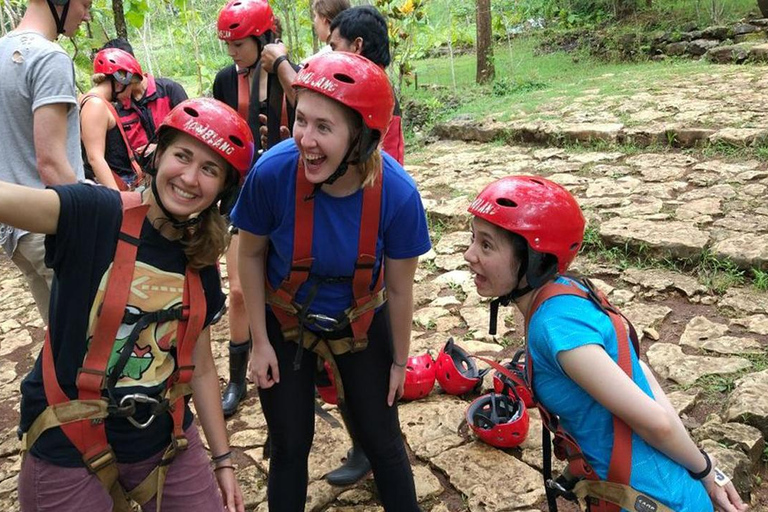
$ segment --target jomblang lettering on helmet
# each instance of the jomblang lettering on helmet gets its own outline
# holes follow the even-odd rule
[[[228,30],[220,30],[219,29],[218,34],[219,39],[227,40],[231,38],[232,36],[232,32]]]
[[[332,93],[337,89],[338,85],[334,82],[325,77],[321,77],[316,80],[313,80],[315,73],[313,72],[306,73],[297,75],[297,81],[315,89]]]
[[[494,215],[496,208],[494,204],[485,200],[485,199],[478,197],[473,202],[470,207],[470,211],[474,211],[481,214]]]
[[[193,119],[190,119],[185,122],[184,128],[187,130],[193,131],[207,144],[214,149],[218,150],[228,155],[232,154],[234,152],[235,148],[222,137],[213,129],[208,125],[202,124]]]

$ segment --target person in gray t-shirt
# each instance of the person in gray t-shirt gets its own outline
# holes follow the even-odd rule
[[[82,22],[90,19],[91,0],[30,0],[24,16],[16,29],[0,39],[0,119],[0,138],[3,142],[3,157],[0,161],[0,180],[17,184],[40,188],[83,180],[83,175],[74,69],[71,58],[54,40],[61,34],[72,36]],[[41,316],[47,325],[52,271],[45,266],[44,236],[29,233],[0,224],[0,244],[27,279]]]

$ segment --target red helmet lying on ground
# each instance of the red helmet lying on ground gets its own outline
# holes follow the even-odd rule
[[[518,446],[526,439],[529,428],[529,416],[525,405],[519,397],[513,395],[490,393],[477,398],[469,406],[466,413],[466,419],[469,426],[481,440],[492,446],[500,448],[510,448]]]
[[[436,366],[432,357],[428,352],[419,356],[413,356],[409,357],[407,362],[403,396],[402,399],[407,400],[415,400],[429,395],[433,388],[436,378]]]
[[[461,395],[479,388],[482,384],[482,380],[488,369],[479,371],[475,362],[464,349],[455,344],[453,338],[450,338],[436,359],[436,377],[440,385],[446,393],[454,395]]]

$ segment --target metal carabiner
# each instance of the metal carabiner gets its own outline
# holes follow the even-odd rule
[[[313,326],[325,332],[332,332],[337,330],[340,322],[335,318],[330,317],[326,315],[314,313],[306,314],[306,320],[312,320]],[[318,323],[318,321],[326,323],[332,324],[333,327],[326,326]]]
[[[120,407],[124,407],[126,400],[135,403],[159,405],[160,402],[156,399],[145,394],[139,393],[124,395],[120,401]],[[133,416],[128,416],[127,419],[134,427],[141,429],[147,428],[155,419],[156,415],[153,413],[143,424],[134,419]]]

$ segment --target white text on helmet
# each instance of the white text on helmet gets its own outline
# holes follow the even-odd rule
[[[470,212],[475,214],[486,215],[493,215],[496,209],[494,203],[485,200],[485,199],[478,197],[472,203],[469,208]]]
[[[202,124],[193,119],[188,119],[185,123],[184,130],[191,134],[192,133],[196,134],[200,139],[212,148],[228,155],[232,154],[235,150],[235,148],[208,125]]]
[[[219,30],[218,33],[218,37],[221,39],[227,39],[231,38],[231,31],[227,30]]]
[[[334,82],[325,77],[321,77],[313,81],[315,73],[313,72],[307,72],[298,74],[296,81],[300,83],[317,90],[332,93],[337,89],[338,85]]]

